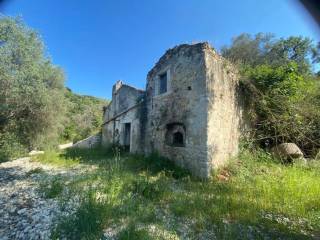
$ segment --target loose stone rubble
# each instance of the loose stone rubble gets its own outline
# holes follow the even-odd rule
[[[57,222],[59,216],[72,212],[75,207],[71,204],[62,212],[60,209],[58,199],[46,199],[39,191],[39,184],[44,182],[47,178],[66,175],[71,176],[77,172],[70,170],[59,169],[46,165],[31,161],[28,157],[0,164],[0,240],[13,239],[50,239],[51,230]],[[41,169],[33,172],[30,170]]]

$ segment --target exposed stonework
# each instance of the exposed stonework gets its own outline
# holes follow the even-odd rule
[[[98,146],[101,142],[101,134],[99,133],[95,135],[93,135],[85,139],[79,141],[72,145],[71,147],[80,148],[92,148]],[[68,147],[70,147],[69,145]]]
[[[196,175],[202,177],[208,177],[213,169],[224,163],[231,157],[237,154],[240,134],[240,122],[241,110],[238,98],[238,75],[233,66],[216,53],[208,43],[201,43],[191,45],[183,44],[167,51],[148,74],[147,79],[146,91],[139,90],[119,82],[114,85],[111,103],[105,108],[102,135],[102,141],[105,146],[115,143],[128,146],[131,152],[138,152],[147,154],[156,151],[174,161],[179,165],[188,169]]]
[[[140,139],[140,114],[141,102],[144,95],[144,91],[132,87],[124,84],[120,80],[113,86],[112,96],[112,100],[108,106],[104,110],[104,121],[102,133],[102,143],[105,147],[111,144],[118,144],[130,147],[129,148],[130,152],[141,152]]]

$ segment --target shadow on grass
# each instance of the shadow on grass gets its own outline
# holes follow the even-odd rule
[[[88,197],[83,198],[79,209],[70,217],[62,221],[55,233],[56,238],[61,237],[61,233],[69,239],[101,239],[104,228],[112,226],[122,226],[120,232],[116,232],[117,239],[168,239],[155,237],[154,234],[148,231],[150,225],[160,225],[162,231],[173,233],[178,237],[186,236],[186,239],[199,239],[202,233],[212,232],[214,238],[207,237],[202,239],[311,239],[308,236],[293,230],[286,226],[259,218],[253,215],[258,209],[249,202],[239,201],[232,202],[228,199],[228,195],[234,193],[232,188],[222,189],[214,197],[210,197],[210,194],[201,191],[187,192],[183,194],[179,194],[172,192],[168,195],[169,188],[162,185],[166,182],[164,179],[149,183],[145,180],[134,181],[131,185],[122,184],[123,188],[119,190],[116,203],[111,199],[106,199],[102,200],[97,199],[97,192],[89,192]],[[106,196],[112,195],[113,189],[111,192],[107,192]],[[232,214],[236,212],[241,215]],[[104,191],[100,189],[100,193]]]
[[[100,180],[100,186],[94,192],[90,191],[88,196],[83,198],[79,209],[70,217],[62,221],[55,233],[57,237],[67,233],[71,240],[81,236],[87,239],[100,239],[103,229],[109,226],[122,225],[123,227],[117,235],[118,239],[158,239],[140,226],[149,226],[153,224],[161,225],[164,230],[171,233],[175,233],[178,237],[185,236],[189,239],[199,239],[201,234],[211,232],[215,239],[310,239],[311,237],[301,233],[287,225],[266,219],[261,214],[261,207],[252,196],[245,196],[244,189],[238,185],[227,182],[209,181],[202,181],[191,177],[190,173],[176,166],[170,161],[155,154],[145,157],[121,152],[117,149],[109,149],[98,148],[89,150],[79,149],[69,149],[61,155],[67,159],[78,159],[81,163],[90,164],[98,164],[102,169],[98,177],[93,177],[94,181]],[[79,185],[79,192],[84,187]],[[203,239],[213,239],[207,236]],[[92,182],[87,183],[91,185],[96,185]],[[189,233],[184,232],[187,227]],[[100,196],[105,196],[102,201]],[[127,223],[123,225],[123,219]],[[116,169],[115,164],[119,165]]]
[[[85,164],[96,164],[102,167],[106,168],[110,167],[115,164],[115,160],[120,162],[124,170],[136,173],[143,172],[148,172],[154,175],[158,174],[160,172],[164,172],[169,175],[176,179],[187,177],[191,177],[190,172],[175,165],[174,162],[168,159],[161,156],[157,153],[153,153],[146,157],[142,155],[138,154],[131,154],[123,149],[116,147],[109,148],[97,147],[98,148],[87,149],[71,148],[67,149],[61,154],[63,158],[70,159],[76,159]]]
[[[64,150],[61,154],[62,157],[66,159],[72,159],[72,160],[76,159],[80,161],[81,163],[90,164],[99,164],[97,165],[103,164],[108,160],[110,160],[114,155],[113,149],[111,148],[107,148],[97,147],[95,148],[88,149],[74,148],[69,148]]]

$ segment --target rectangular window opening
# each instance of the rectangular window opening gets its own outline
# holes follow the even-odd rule
[[[167,72],[166,72],[163,74],[159,75],[159,94],[163,94],[163,93],[167,92]]]

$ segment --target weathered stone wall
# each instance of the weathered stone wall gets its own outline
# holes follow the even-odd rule
[[[240,133],[240,120],[243,112],[239,103],[238,76],[235,68],[215,52],[208,43],[200,43],[191,45],[183,44],[167,51],[160,59],[153,69],[148,73],[146,91],[144,92],[118,82],[113,87],[112,101],[104,112],[105,121],[102,132],[102,141],[105,146],[114,143],[124,144],[125,123],[131,123],[130,152],[150,153],[156,151],[174,161],[179,165],[188,169],[197,176],[208,177],[213,169],[224,163],[238,152],[238,148]],[[166,76],[166,91],[162,92],[163,82],[163,76]]]
[[[112,100],[109,104],[105,109],[104,116],[104,121],[106,121],[114,117],[133,106],[137,104],[137,103],[144,93],[144,91],[130,86],[122,83],[121,81],[117,81],[115,85],[113,87],[112,96]]]
[[[114,121],[110,121],[112,122],[107,123],[102,126],[102,146],[107,147],[111,146],[113,144],[114,140],[114,131],[115,127],[114,125]]]
[[[208,176],[207,147],[207,110],[206,81],[204,55],[202,48],[202,44],[195,45],[182,45],[173,49],[168,51],[148,74],[146,91],[147,117],[145,142],[144,147],[146,154],[156,150],[162,155],[174,160],[178,165],[188,168],[195,174],[199,176]],[[185,128],[185,142],[184,146],[172,146],[166,143],[166,134],[171,123]],[[168,91],[160,95],[156,95],[157,81],[159,75],[166,71],[168,75]]]
[[[124,84],[118,81],[113,88],[112,100],[108,107],[105,109],[104,116],[104,123],[102,129],[102,145],[107,146],[113,144],[117,144],[124,145],[124,127],[126,123],[131,123],[130,140],[130,152],[138,152],[140,148],[140,131],[139,102],[141,98],[145,91],[140,90]]]
[[[126,123],[130,123],[131,125],[130,144],[131,142],[130,148],[130,152],[136,153],[139,152],[140,148],[140,123],[139,118],[137,118],[138,111],[138,107],[134,109],[125,113],[118,117],[115,121],[111,121],[103,126],[103,146],[107,146],[111,144],[117,144],[124,145],[124,124]]]
[[[239,78],[236,69],[226,60],[214,52],[214,51],[209,45],[205,51],[206,73],[207,83],[208,101],[209,101],[207,110],[208,116],[208,121],[207,132],[208,136],[207,140],[208,150],[208,161],[211,165],[211,168],[215,169],[220,165],[225,163],[229,159],[237,154],[240,135],[240,118],[242,114],[241,104],[239,99],[238,82]]]
[[[72,148],[91,148],[99,146],[101,142],[101,134],[99,133],[95,135],[93,135],[85,139],[79,141],[72,145]]]

